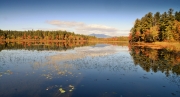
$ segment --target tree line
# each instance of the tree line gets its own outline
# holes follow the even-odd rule
[[[154,14],[150,12],[145,15],[145,16],[140,19],[136,19],[134,25],[131,30],[129,36],[129,41],[132,42],[145,42],[168,41],[180,41],[180,11],[176,11],[175,14],[173,9],[169,9],[168,12],[163,12],[165,13],[160,14],[160,12],[157,12]]]
[[[74,32],[60,31],[62,30],[55,31],[51,31],[35,30],[22,31],[6,30],[1,30],[0,28],[0,40],[16,40],[14,39],[18,40],[16,39],[21,40],[64,40],[68,41],[81,40],[89,40],[97,38],[93,36],[89,36],[80,34],[75,34]]]
[[[60,31],[62,30],[55,31],[51,31],[35,30],[20,31],[12,30],[1,30],[0,28],[0,40],[6,40],[4,41],[11,40],[13,43],[13,39],[15,42],[15,40],[26,41],[31,40],[35,41],[42,40],[40,41],[47,40],[51,41],[52,40],[54,42],[59,40],[60,41],[64,41],[64,42],[68,41],[72,42],[73,41],[77,41],[81,40],[82,41],[86,40],[89,41],[87,40],[94,41],[128,41],[128,37],[122,36],[106,38],[98,38],[94,36],[78,34],[73,33],[75,32]]]

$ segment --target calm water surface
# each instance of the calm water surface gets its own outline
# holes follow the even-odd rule
[[[156,50],[140,48],[128,48],[128,46],[118,46],[106,44],[95,44],[97,45],[89,46],[77,47],[72,49],[60,50],[62,51],[54,50],[42,50],[40,51],[36,50],[14,49],[5,49],[1,50],[0,55],[0,97],[180,97],[180,66],[179,53],[174,54],[167,51],[161,50]]]

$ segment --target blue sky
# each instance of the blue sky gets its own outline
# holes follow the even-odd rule
[[[166,11],[170,8],[172,8],[176,11],[180,11],[180,0],[0,0],[0,29],[5,30],[32,30],[30,29],[39,30],[63,30],[72,31],[79,34],[83,34],[87,35],[92,33],[103,34],[114,36],[128,35],[130,30],[131,29],[136,18],[142,18],[146,13],[150,12],[154,13],[158,11],[158,12],[162,13]]]

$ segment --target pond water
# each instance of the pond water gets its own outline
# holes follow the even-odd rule
[[[180,97],[180,53],[162,49],[157,50],[153,49],[138,47],[133,47],[125,45],[97,44],[91,45],[85,45],[68,49],[59,48],[55,50],[40,48],[41,50],[37,49],[33,49],[13,48],[4,47],[0,52],[0,97],[176,97]]]

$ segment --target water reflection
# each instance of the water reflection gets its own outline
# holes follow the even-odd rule
[[[73,74],[80,74],[82,73],[75,71],[78,70],[91,69],[99,71],[104,71],[108,70],[110,71],[117,72],[123,70],[132,70],[136,71],[137,68],[133,67],[133,64],[129,65],[124,65],[122,64],[127,64],[131,62],[133,61],[131,61],[127,62],[126,58],[131,58],[125,54],[127,52],[127,47],[121,47],[110,45],[106,45],[99,47],[100,44],[96,45],[98,46],[92,46],[86,47],[76,48],[72,51],[73,50],[59,52],[54,55],[49,56],[45,57],[45,59],[46,61],[40,63],[38,60],[33,62],[32,65],[33,69],[38,70],[44,67],[48,67],[46,68],[51,71],[56,76],[54,76],[51,74],[50,73],[41,75],[48,79],[56,78],[58,74],[58,77],[60,76],[59,75],[64,76],[77,76]],[[122,55],[119,55],[119,53],[121,50]]]
[[[62,90],[58,90],[61,88],[67,92],[69,96],[69,94],[73,91],[72,88],[72,84],[76,84],[76,80],[72,82],[71,79],[77,78],[79,77],[75,74],[70,73],[70,67],[67,67],[67,65],[63,66],[65,65],[51,64],[47,58],[49,56],[51,56],[62,52],[52,51],[47,51],[49,52],[43,51],[37,51],[17,50],[2,50],[0,54],[0,62],[2,62],[0,72],[0,92],[1,90],[0,95],[2,97],[25,97],[23,96],[29,97],[33,97],[38,96],[42,97],[57,96],[62,96],[61,94]],[[59,68],[63,68],[66,72],[60,70]],[[60,66],[58,69],[56,66]],[[64,74],[67,72],[68,73],[69,74]],[[52,67],[54,68],[52,70],[51,66]],[[71,85],[71,87],[68,86]],[[73,76],[68,76],[71,75]],[[66,90],[69,89],[68,91]]]
[[[176,74],[179,75],[180,73],[180,51],[172,51],[165,49],[158,49],[144,48],[139,46],[135,46],[131,48],[131,52],[130,53],[133,58],[135,66],[136,65],[140,65],[145,71],[149,72],[151,70],[155,72],[160,71],[165,73],[167,77],[168,75],[169,77],[169,75],[171,71]]]
[[[156,49],[146,48],[139,46],[133,46],[132,48],[131,46],[131,51],[130,53],[134,61],[135,66],[136,65],[138,65],[145,70],[147,72],[153,71],[153,72],[157,73],[159,71],[165,74],[166,75],[165,79],[166,79],[171,83],[175,84],[176,85],[180,88],[180,56],[180,51],[176,51],[170,50],[163,48],[165,49]],[[172,93],[173,96],[176,96],[174,95],[176,94]],[[180,91],[175,91],[179,93]],[[165,87],[164,85],[163,87]]]
[[[41,42],[1,42],[0,40],[0,51],[3,50],[19,49],[30,50],[36,50],[40,51],[47,50],[56,50],[60,51],[61,50],[74,49],[76,47],[86,46],[90,45],[94,45],[97,43],[90,42],[86,42],[82,41],[78,42],[47,42],[49,41]]]
[[[171,70],[173,70],[173,66],[178,66],[178,64],[174,64],[170,69],[164,68],[167,66],[161,67],[164,71],[163,73],[157,71],[161,71],[160,67],[156,68],[156,72],[150,69],[154,66],[146,67],[153,64],[155,67],[155,62],[159,60],[159,56],[157,57],[153,55],[142,55],[149,53],[158,55],[158,51],[154,51],[151,53],[149,49],[137,48],[141,51],[134,52],[136,47],[132,47],[132,51],[128,51],[128,47],[123,45],[99,44],[94,45],[79,47],[74,47],[73,49],[61,50],[40,50],[32,48],[32,50],[19,49],[13,50],[15,49],[4,48],[0,53],[0,92],[0,97],[65,97],[157,97],[164,96],[162,97],[180,96],[179,86],[179,76],[177,72],[172,73]],[[148,66],[147,64],[143,65],[140,64],[142,56],[147,58],[142,58],[143,60],[147,60]],[[169,71],[168,77],[165,76],[164,72],[167,72],[168,69]],[[169,62],[165,62],[166,64]]]

